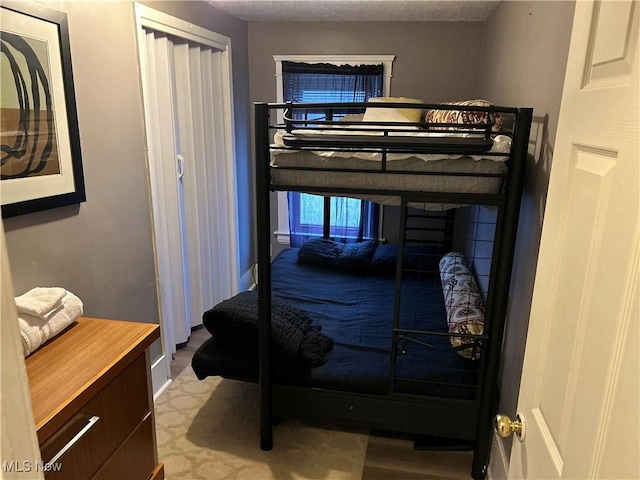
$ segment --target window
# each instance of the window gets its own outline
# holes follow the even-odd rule
[[[378,228],[379,208],[377,204],[370,202],[352,198],[338,197],[330,197],[330,237],[346,242],[353,242],[365,239],[373,239],[377,238]],[[290,225],[290,242],[292,246],[300,246],[308,237],[323,236],[324,202],[324,197],[310,194],[302,194],[298,192],[288,192],[289,217]]]
[[[388,95],[391,64],[393,56],[377,57],[373,58],[369,56],[352,58],[348,62],[346,58],[308,57],[291,57],[277,56],[278,100],[298,102],[361,102],[375,96]],[[276,233],[280,242],[299,246],[308,236],[321,236],[323,232],[324,200],[322,196],[290,192],[279,192],[279,227]],[[379,213],[378,207],[370,202],[349,198],[333,197],[330,202],[330,210],[331,236],[346,241],[355,241],[368,238],[376,238]]]
[[[294,226],[291,230],[302,233],[307,233],[315,235],[322,235],[324,210],[324,197],[310,194],[300,194],[297,192],[291,192],[299,195],[299,201],[294,202],[290,202],[290,223]],[[361,200],[350,198],[344,198],[332,197],[330,207],[330,224],[333,228],[334,232],[339,228],[346,236],[357,237],[360,223],[361,213]]]
[[[383,64],[351,66],[353,65],[314,64],[286,61],[282,63],[283,100],[294,102],[364,102],[373,97],[382,96],[383,84]],[[316,115],[321,118],[322,113]]]

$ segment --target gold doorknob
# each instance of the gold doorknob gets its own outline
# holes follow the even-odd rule
[[[496,415],[494,424],[494,428],[497,434],[502,437],[505,438],[509,437],[513,432],[520,441],[524,440],[525,428],[524,417],[519,412],[513,421],[506,415],[501,414]]]

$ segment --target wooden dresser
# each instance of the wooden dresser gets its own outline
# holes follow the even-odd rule
[[[82,318],[78,322],[40,348],[26,359],[34,418],[43,461],[51,464],[45,468],[45,479],[109,479],[164,479],[163,464],[158,463],[150,371],[149,347],[159,336],[159,326],[153,324]]]

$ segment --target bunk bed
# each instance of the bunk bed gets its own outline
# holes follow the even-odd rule
[[[244,292],[204,313],[203,322],[213,336],[195,354],[191,365],[200,380],[212,375],[260,383],[260,446],[264,451],[273,448],[273,424],[276,417],[298,417],[414,434],[436,449],[469,444],[474,451],[472,477],[485,478],[491,442],[492,421],[498,396],[497,380],[532,110],[473,103],[429,104],[386,101],[378,103],[327,104],[255,104],[255,115],[258,240],[258,291]],[[346,246],[329,239],[328,214],[325,210],[324,235],[297,248],[286,249],[271,260],[270,200],[272,191],[293,191],[369,199],[398,209],[400,218],[396,245],[379,245],[371,241]],[[412,121],[397,116],[409,111]]]

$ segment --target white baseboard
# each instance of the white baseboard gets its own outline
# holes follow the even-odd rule
[[[490,461],[487,476],[488,480],[505,480],[508,478],[509,462],[504,446],[504,439],[497,437],[497,433],[493,432],[492,447],[490,457]]]
[[[171,378],[169,378],[169,372],[168,357],[163,354],[159,359],[155,361],[151,367],[151,376],[154,401],[164,392],[171,383]]]
[[[240,281],[240,291],[246,291],[255,289],[254,272],[254,267],[252,266],[241,276]]]

